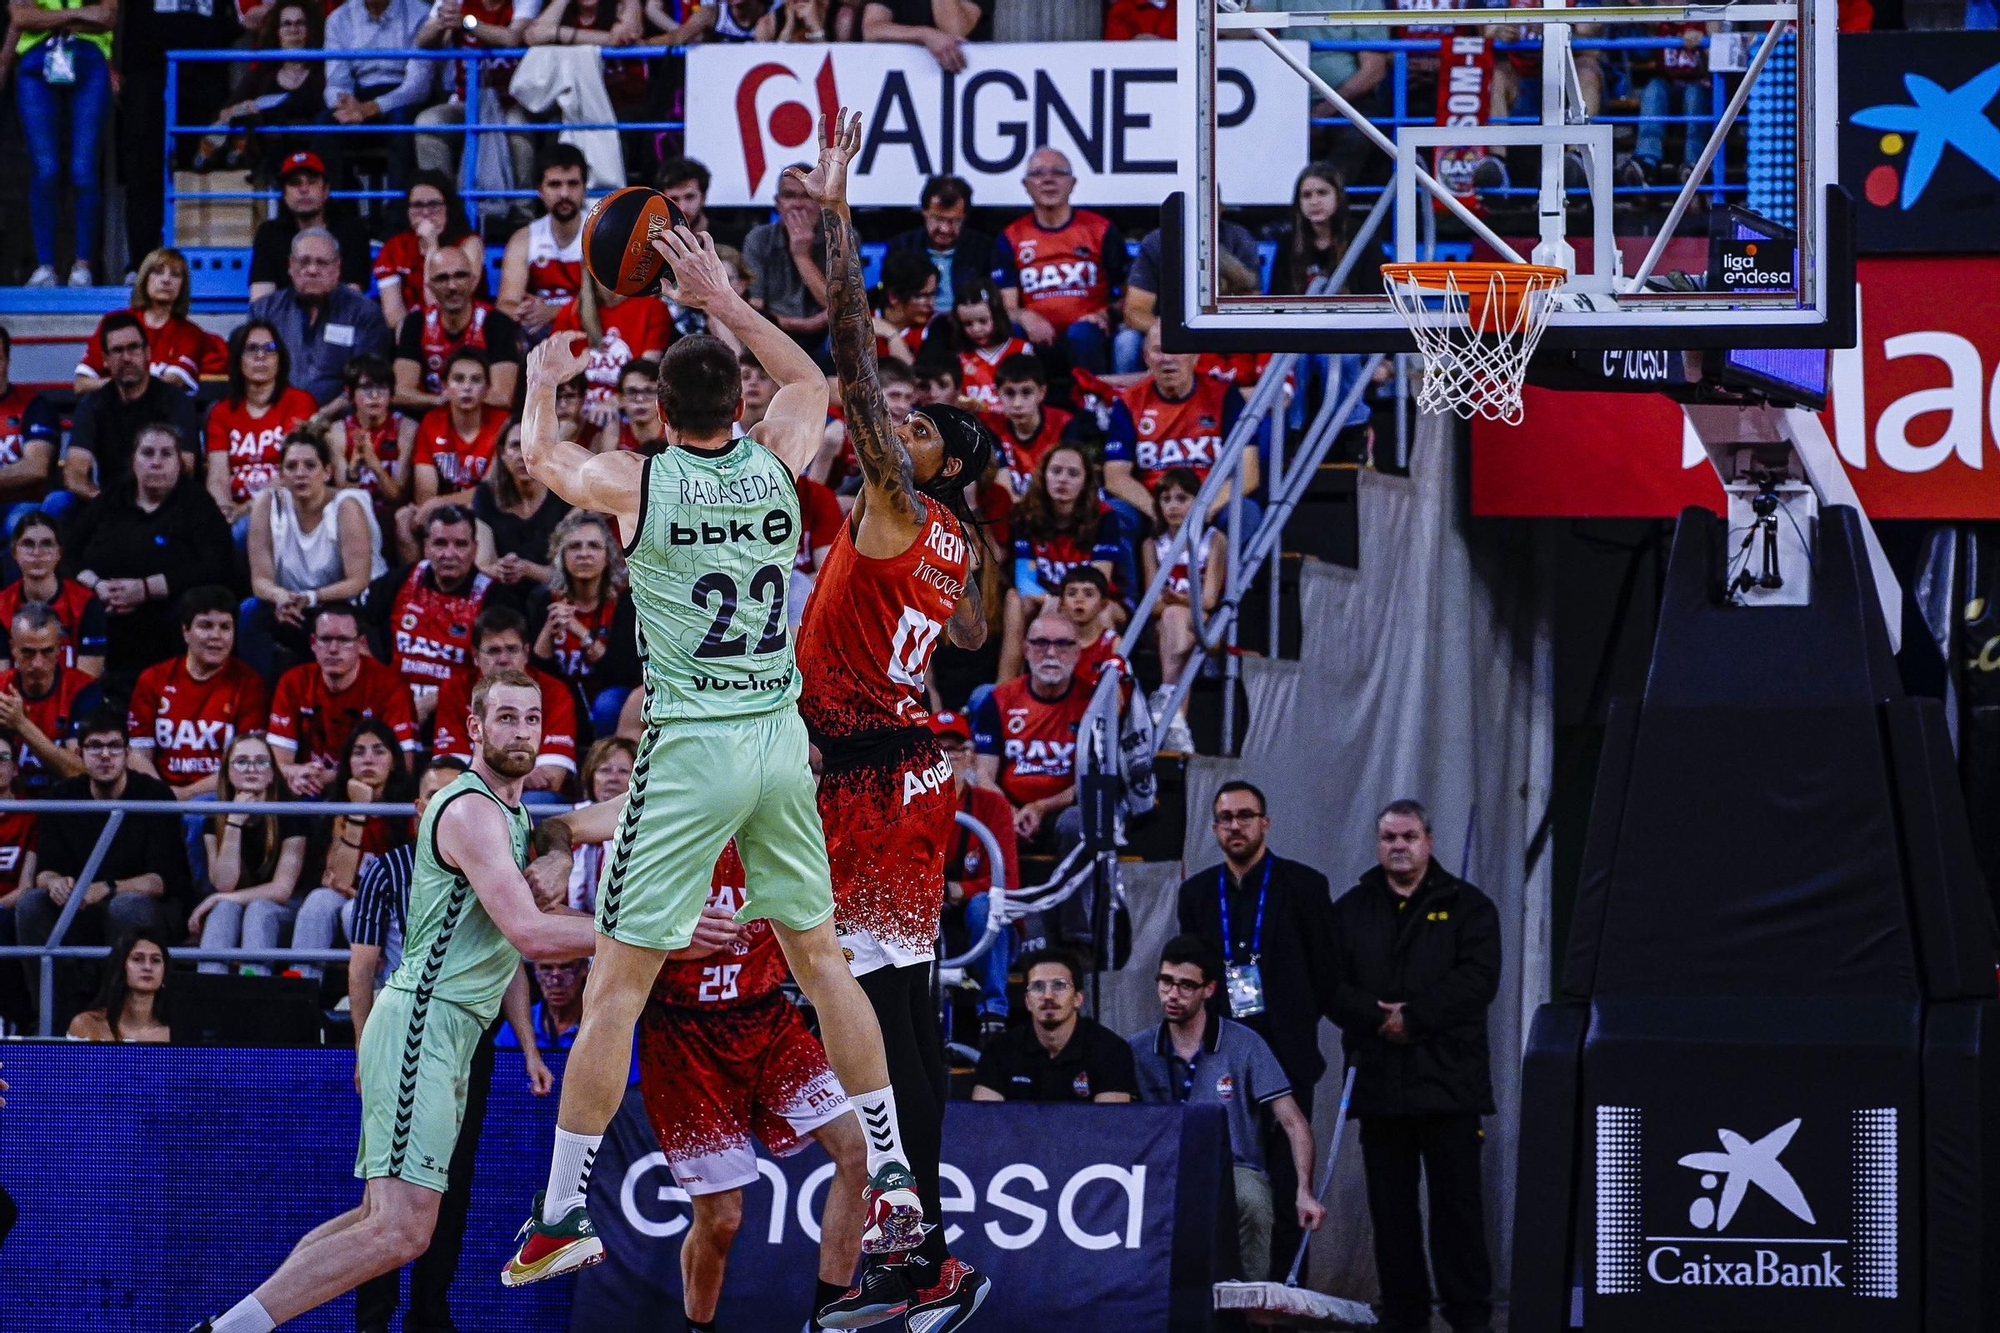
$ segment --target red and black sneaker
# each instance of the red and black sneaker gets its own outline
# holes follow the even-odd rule
[[[816,1314],[816,1321],[822,1328],[839,1330],[862,1329],[899,1318],[909,1310],[913,1295],[897,1264],[865,1259],[858,1280],[842,1297],[830,1303]]]
[[[907,1333],[954,1333],[971,1320],[991,1289],[990,1280],[956,1257],[950,1257],[941,1265],[937,1283],[917,1292],[907,1312]]]

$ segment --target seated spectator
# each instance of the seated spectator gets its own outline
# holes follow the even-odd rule
[[[793,176],[780,173],[774,198],[779,219],[750,230],[744,241],[743,256],[754,276],[747,299],[753,305],[808,350],[818,350],[828,332],[825,234],[820,210]]]
[[[269,690],[264,680],[235,654],[237,601],[227,587],[194,587],[180,597],[178,607],[185,653],[149,667],[139,675],[128,707],[129,761],[134,770],[164,780],[180,800],[215,794],[224,768],[224,752],[240,735],[265,728],[269,714]]]
[[[327,230],[315,228],[297,233],[290,242],[289,285],[251,303],[250,317],[270,322],[277,330],[289,357],[289,383],[309,394],[333,418],[347,405],[340,401],[346,364],[357,356],[389,357],[392,339],[376,303],[337,280],[344,246]],[[368,253],[365,238],[359,242],[364,261]]]
[[[134,279],[130,307],[147,342],[149,374],[194,393],[202,378],[227,374],[228,361],[222,341],[188,319],[191,295],[188,267],[182,254],[174,248],[159,248],[145,255]],[[73,388],[78,397],[100,390],[110,381],[103,360],[101,336],[112,314],[105,315],[93,331],[74,373]]]
[[[879,286],[880,310],[875,316],[876,347],[878,358],[894,358],[913,363],[924,343],[925,333],[936,310],[939,276],[926,255],[910,249],[890,251],[884,259]]]
[[[591,746],[583,762],[579,783],[583,798],[578,807],[616,799],[629,791],[638,753],[637,743],[623,736],[611,735],[600,739]],[[567,905],[578,912],[594,913],[597,889],[601,881],[606,843],[589,843],[574,845]]]
[[[452,46],[470,51],[521,48],[536,6],[505,0],[444,0],[433,4],[414,41],[422,49]],[[481,188],[530,180],[534,164],[534,141],[527,132],[504,135],[506,160],[487,155],[501,146],[492,141],[498,136],[426,133],[415,136],[414,155],[420,171],[413,181],[429,175],[441,182],[457,175],[462,148],[469,139],[476,153],[474,178]],[[480,106],[471,119],[526,127],[534,119],[509,93],[509,80],[518,62],[510,58],[478,61]],[[416,113],[414,124],[460,126],[467,121],[464,78],[459,61],[442,61],[440,72],[443,100]],[[410,295],[406,303],[413,308],[419,299]]]
[[[1081,967],[1073,956],[1054,950],[1035,950],[1021,957],[1030,1025],[994,1033],[984,1044],[974,1078],[972,1101],[1129,1103],[1137,1099],[1138,1087],[1131,1050],[1127,1043],[1094,1019],[1082,1017]]]
[[[207,878],[214,888],[189,914],[188,929],[203,949],[276,948],[298,911],[293,900],[306,867],[309,821],[303,816],[254,815],[240,812],[209,817],[203,837]],[[280,802],[292,799],[263,734],[245,732],[227,745],[216,786],[217,799],[226,802]],[[240,970],[234,964],[204,961],[199,970],[218,974]],[[269,960],[247,964],[241,971],[268,976]]]
[[[94,679],[104,672],[108,627],[102,602],[84,585],[57,572],[64,558],[59,529],[47,515],[36,512],[25,517],[13,532],[10,549],[21,577],[0,589],[0,625],[10,626],[19,610],[28,603],[41,603],[56,617],[62,632],[62,665]],[[0,672],[13,665],[10,651],[0,642]]]
[[[636,358],[626,363],[619,373],[617,401],[619,412],[615,420],[596,431],[593,452],[631,451],[654,455],[666,447],[664,421],[658,405],[659,363],[645,358]]]
[[[95,1006],[74,1016],[65,1034],[73,1040],[162,1044],[170,1042],[168,986],[171,956],[160,930],[142,926],[124,934],[111,953]]]
[[[867,0],[861,11],[861,40],[872,42],[896,42],[924,46],[947,73],[963,70],[966,62],[962,45],[987,18],[988,3],[981,0]]]
[[[1160,659],[1161,682],[1149,703],[1155,720],[1162,714],[1192,655],[1197,640],[1191,604],[1196,595],[1186,554],[1175,559],[1156,606],[1155,623]],[[1150,588],[1193,504],[1201,482],[1191,470],[1176,467],[1164,472],[1155,488],[1155,535],[1141,545],[1142,584]],[[1226,571],[1226,542],[1222,533],[1210,528],[1195,539],[1201,546],[1201,604],[1205,615],[1213,612],[1220,603]],[[1186,716],[1185,698],[1167,725],[1160,749],[1191,755],[1195,749]]]
[[[615,733],[617,712],[626,694],[640,682],[634,613],[629,597],[624,596],[622,554],[605,517],[589,511],[572,510],[557,526],[549,541],[551,572],[545,585],[530,592],[528,603],[533,658],[561,678],[579,686],[590,703],[595,731],[601,736]]]
[[[1267,238],[1276,242],[1276,254],[1269,287],[1274,294],[1302,295],[1316,278],[1332,276],[1343,258],[1347,242],[1346,193],[1337,168],[1331,162],[1315,162],[1302,169],[1296,180],[1290,218],[1267,231]]]
[[[442,373],[446,404],[426,412],[419,424],[412,468],[414,507],[399,514],[399,524],[406,535],[420,530],[439,506],[468,506],[477,487],[490,471],[501,436],[512,420],[507,410],[488,403],[489,367],[483,352],[466,346],[450,354]]]
[[[959,358],[964,396],[974,402],[982,412],[995,412],[1000,406],[998,394],[998,368],[1015,355],[1032,355],[1032,345],[1015,333],[1000,288],[982,279],[959,289],[959,302],[952,310],[952,319],[946,329]]]
[[[305,617],[320,602],[348,601],[360,596],[385,570],[378,524],[364,491],[350,488],[334,489],[331,449],[322,438],[301,432],[285,440],[279,482],[259,494],[253,503],[248,534],[249,583],[258,602],[249,625],[262,674],[272,679],[309,654]]]
[[[1124,283],[1128,257],[1122,232],[1105,216],[1070,206],[1076,180],[1066,156],[1044,145],[1028,157],[1024,185],[1033,205],[1031,212],[1010,224],[1003,233],[1019,276],[1019,286],[1004,289],[1010,312],[1032,343],[1043,347],[1060,341],[1073,366],[1099,374],[1111,369],[1113,299]]]
[[[1185,467],[1203,481],[1214,466],[1244,404],[1241,394],[1229,383],[1195,373],[1197,354],[1163,352],[1158,324],[1146,334],[1145,351],[1149,377],[1122,391],[1113,407],[1105,445],[1104,490],[1144,514],[1152,512],[1151,488],[1169,468]],[[1243,457],[1241,479],[1246,496],[1243,503],[1245,535],[1255,530],[1260,509],[1248,496],[1260,486],[1259,455],[1251,448]],[[1209,508],[1208,520],[1227,529],[1233,484],[1220,490]]]
[[[723,323],[709,321],[704,310],[681,305],[667,298],[665,302],[670,318],[674,337],[684,337],[699,333],[707,333],[718,338],[738,354],[744,350],[740,338]],[[747,299],[755,276],[737,246],[717,245],[715,254],[728,271],[730,283],[736,294]]]
[[[1112,0],[1104,19],[1103,40],[1175,40],[1177,36],[1177,10],[1175,0]]]
[[[1120,374],[1131,374],[1142,370],[1144,337],[1156,321],[1157,300],[1162,281],[1162,268],[1169,262],[1163,251],[1162,230],[1155,228],[1144,236],[1127,276],[1121,303],[1121,325],[1114,340],[1114,370]],[[1240,261],[1253,279],[1260,271],[1261,259],[1255,237],[1244,227],[1224,219],[1219,224],[1221,244],[1226,255]],[[1151,9],[1151,0],[1129,0],[1136,5]],[[1175,264],[1182,262],[1179,255],[1170,261]],[[1169,13],[1173,0],[1167,0]]]
[[[340,814],[327,826],[319,884],[305,899],[293,943],[300,948],[333,948],[336,944],[361,878],[373,860],[411,838],[411,822],[405,817]],[[401,741],[396,729],[381,718],[362,718],[342,745],[341,758],[326,788],[328,799],[352,804],[409,802],[415,784],[401,759]]]
[[[416,843],[408,840],[375,858],[362,873],[347,927],[350,943],[348,986],[350,1016],[358,1033],[363,1029],[376,997],[400,963]],[[466,770],[456,760],[435,758],[417,780],[413,800],[419,821],[434,796]]]
[[[13,944],[12,911],[24,888],[35,882],[36,815],[9,810],[0,816],[0,934],[9,944]],[[12,799],[25,797],[18,784],[19,768],[15,756],[16,739],[0,732],[0,797]],[[0,993],[4,993],[4,985],[0,983]]]
[[[1028,495],[1049,452],[1061,444],[1081,445],[1086,429],[1068,410],[1046,406],[1047,374],[1039,359],[1026,352],[1007,357],[994,369],[994,394],[999,409],[984,416],[999,441],[1000,478],[1017,500]]]
[[[1706,139],[1705,126],[1693,122],[1710,114],[1712,99],[1706,44],[1708,33],[1722,30],[1719,23],[1668,22],[1658,25],[1659,35],[1679,41],[1658,51],[1657,71],[1640,85],[1640,116],[1634,150],[1623,173],[1624,184],[1680,184],[1691,176]],[[1667,115],[1686,117],[1679,168],[1670,172],[1661,169],[1666,156]]]
[[[13,666],[0,676],[0,733],[13,738],[18,771],[16,782],[23,796],[44,798],[56,783],[84,773],[74,729],[77,720],[96,710],[101,695],[93,678],[65,664],[64,633],[59,620],[47,604],[27,601],[15,610],[8,625]]]
[[[569,791],[577,770],[575,697],[569,684],[530,665],[526,620],[510,606],[491,606],[481,612],[473,627],[473,669],[457,672],[442,686],[438,696],[435,739],[431,752],[472,762],[472,741],[465,723],[471,712],[471,697],[478,680],[503,670],[526,671],[541,689],[543,716],[541,746],[535,765],[524,781],[524,791],[561,796]]]
[[[556,386],[555,395],[555,411],[559,438],[565,442],[576,442],[592,429],[583,417],[582,408],[587,393],[587,383],[584,377],[580,374]]]
[[[49,506],[52,512],[61,513],[77,500],[91,500],[129,475],[132,452],[139,430],[158,423],[172,427],[182,441],[195,439],[197,422],[193,401],[187,393],[150,373],[148,341],[140,317],[128,311],[114,311],[101,318],[96,338],[107,383],[78,399],[67,445],[61,454],[62,484],[74,500]]]
[[[614,47],[640,44],[645,28],[641,0],[554,0],[542,6],[524,37],[529,46],[553,45]],[[647,61],[625,58],[602,61],[602,82],[619,120],[641,120],[648,101]],[[630,135],[622,146],[629,159],[637,161],[642,141]]]
[[[802,534],[794,564],[787,610],[788,622],[795,630],[801,622],[807,599],[847,516],[834,492],[828,487],[806,475],[797,479]]]
[[[1093,563],[1117,592],[1120,573],[1128,569],[1132,555],[1118,514],[1099,498],[1099,476],[1096,466],[1079,446],[1060,443],[1045,454],[1035,480],[1009,517],[1014,556],[1013,579],[1004,599],[1003,640],[998,679],[1007,682],[1020,674],[1023,662],[1022,641],[1025,628],[1044,608],[1045,601],[1059,592],[1063,576],[1074,566]]]
[[[762,422],[777,391],[777,383],[764,368],[755,353],[743,348],[738,355],[742,407],[738,422],[738,427],[746,433]]]
[[[476,519],[468,509],[456,504],[442,504],[434,509],[422,531],[422,560],[390,571],[371,586],[366,602],[369,623],[383,654],[410,688],[419,720],[432,718],[439,688],[457,671],[470,667],[471,630],[490,593],[492,581],[475,568]]]
[[[435,77],[434,62],[420,59],[378,56],[327,61],[324,120],[344,126],[375,124],[409,125],[431,96]],[[327,50],[397,51],[413,47],[429,12],[422,0],[365,0],[353,8],[343,5],[329,13],[324,34]],[[413,136],[397,133],[374,140],[388,151],[388,180],[406,181],[414,165]],[[337,171],[346,150],[372,140],[375,136],[328,135]]]
[[[1103,665],[1115,655],[1120,629],[1127,617],[1124,606],[1112,599],[1110,583],[1094,564],[1081,564],[1064,572],[1057,589],[1056,606],[1075,629],[1081,645],[1077,670],[1078,678],[1093,686]]]
[[[531,591],[546,584],[551,576],[550,543],[555,530],[572,507],[529,471],[522,451],[520,423],[511,421],[502,433],[496,463],[474,491],[471,507],[476,519],[476,566],[498,585],[496,592],[518,608],[525,608]]]
[[[912,365],[912,373],[916,381],[917,403],[924,406],[937,405],[965,407],[963,372],[957,357],[947,352],[919,357]]]
[[[655,174],[654,187],[680,209],[688,227],[698,234],[707,234],[715,240],[718,248],[731,247],[740,248],[748,227],[734,225],[739,210],[727,210],[728,217],[717,217],[707,209],[707,194],[713,179],[709,170],[701,161],[680,156],[662,161]]]
[[[363,720],[379,720],[388,726],[406,765],[418,749],[416,721],[409,689],[394,669],[363,653],[362,620],[351,603],[326,603],[314,608],[308,618],[309,642],[315,660],[286,672],[277,682],[270,709],[269,738],[288,787],[302,799],[323,795],[341,760],[346,741]]]
[[[16,3],[10,4],[7,65],[15,66],[19,134],[27,143],[30,169],[27,213],[36,262],[27,287],[56,287],[57,240],[61,232],[64,174],[72,192],[72,266],[66,282],[71,288],[96,285],[93,269],[102,227],[102,195],[98,165],[100,137],[108,120],[115,75],[111,67],[113,36],[118,17],[115,3],[106,9],[64,4]]]
[[[1157,1028],[1147,1028],[1129,1037],[1141,1102],[1222,1107],[1228,1124],[1235,1189],[1235,1223],[1244,1279],[1262,1282],[1271,1271],[1274,1215],[1273,1181],[1265,1165],[1266,1113],[1289,1143],[1296,1193],[1287,1203],[1302,1230],[1315,1231],[1326,1216],[1313,1191],[1315,1147],[1311,1127],[1292,1092],[1291,1084],[1268,1045],[1250,1028],[1210,1012],[1222,970],[1219,961],[1200,937],[1183,934],[1164,946],[1156,980],[1163,1021]]]
[[[431,254],[443,247],[455,247],[463,254],[473,281],[463,294],[468,302],[476,295],[484,281],[485,244],[469,225],[452,181],[444,169],[423,168],[411,175],[404,194],[406,228],[389,236],[374,259],[372,271],[384,320],[389,328],[401,331],[407,313],[424,308],[427,300],[426,273]],[[437,15],[459,7],[450,0],[437,9]],[[418,140],[417,153],[422,158],[429,135]],[[452,329],[463,328],[463,319],[444,321]],[[481,21],[475,27],[481,31],[495,26]],[[447,70],[456,71],[456,62],[445,62]],[[421,123],[430,111],[418,116]],[[460,26],[455,16],[451,26]]]
[[[50,399],[27,386],[10,383],[12,340],[4,326],[0,326],[0,514],[8,531],[47,494],[60,442],[60,419]],[[96,350],[99,340],[93,336],[89,346]]]
[[[531,1012],[532,1030],[541,1050],[569,1050],[574,1042],[582,1017],[584,987],[589,973],[590,959],[584,957],[568,960],[527,963],[543,999],[534,1002]],[[496,1039],[496,1049],[521,1050],[521,1041],[510,1027],[503,1027]]]
[[[418,419],[393,409],[394,383],[389,363],[375,355],[351,359],[343,374],[345,396],[354,409],[349,416],[330,425],[327,436],[341,484],[356,486],[371,496],[379,524],[386,524],[409,495]]]
[[[272,163],[276,136],[249,133],[275,126],[311,125],[319,121],[325,106],[325,61],[290,59],[275,55],[244,66],[229,104],[218,113],[214,124],[231,132],[210,134],[202,139],[199,152],[190,165],[194,172],[250,170],[255,177],[265,178]],[[299,0],[274,5],[253,42],[259,50],[274,52],[316,51],[323,48],[319,6]]]
[[[636,358],[659,362],[676,334],[666,304],[654,296],[623,298],[607,291],[593,281],[586,283],[577,300],[560,310],[550,326],[552,332],[584,332],[589,339],[584,374],[588,386],[584,409],[585,417],[601,428],[615,421],[618,409],[617,385],[624,366]]]
[[[305,231],[320,230],[329,233],[337,252],[332,278],[358,293],[366,290],[370,280],[370,237],[359,219],[346,209],[329,207],[329,189],[326,164],[316,152],[301,150],[290,153],[279,166],[280,204],[273,216],[259,225],[253,235],[249,293],[251,305],[297,281],[297,274],[291,271],[297,237]],[[325,62],[328,68],[345,62]]]
[[[503,254],[501,286],[494,304],[520,327],[526,342],[540,341],[561,307],[574,300],[583,280],[581,230],[588,168],[582,152],[571,144],[555,144],[538,156],[534,180],[543,213],[511,236]],[[560,5],[544,10],[527,36],[531,45],[549,40],[540,34],[546,20]]]
[[[1014,808],[1014,827],[1020,838],[1038,849],[1052,846],[1062,824],[1071,835],[1080,835],[1081,821],[1075,810],[1077,734],[1093,693],[1089,685],[1077,681],[1075,671],[1081,644],[1073,627],[1054,607],[1048,607],[1029,625],[1025,638],[1028,673],[997,685],[978,708],[973,721],[980,782],[999,788]]]
[[[968,303],[975,288],[987,286],[996,290],[1019,286],[1010,247],[986,233],[964,226],[972,200],[972,187],[961,177],[946,175],[927,178],[920,196],[922,226],[894,235],[887,244],[888,253],[909,250],[926,256],[939,274],[939,286],[934,300],[938,309],[947,310]],[[999,324],[1010,327],[1011,321],[1002,319]]]
[[[318,405],[310,394],[290,386],[289,355],[275,324],[255,318],[233,330],[228,343],[229,393],[210,408],[205,425],[207,489],[220,513],[241,533],[247,532],[251,501],[277,480],[287,438],[296,426],[314,417]]]
[[[171,935],[182,919],[190,872],[179,816],[127,815],[88,884],[78,884],[109,814],[90,812],[43,816],[38,832],[36,885],[20,898],[16,908],[17,933],[23,945],[44,945],[73,893],[83,897],[65,939],[65,943],[100,943],[139,929]],[[171,801],[171,791],[159,780],[129,769],[124,717],[101,709],[78,726],[84,772],[56,784],[48,797],[66,801]]]
[[[83,509],[69,535],[80,582],[94,592],[107,610],[107,676],[129,681],[176,638],[175,602],[189,588],[229,582],[234,548],[227,526],[211,498],[184,465],[184,441],[171,426],[149,425],[138,432],[128,474]]]
[[[461,350],[480,352],[488,371],[484,400],[487,407],[502,410],[512,406],[521,366],[521,337],[517,324],[490,304],[475,297],[480,271],[458,246],[435,247],[425,261],[426,301],[407,310],[398,326],[395,356],[395,407],[413,411],[426,411],[448,405],[443,382],[449,364]]]
[[[958,810],[983,824],[999,843],[1005,886],[1020,887],[1017,848],[1012,809],[1000,791],[979,781],[970,723],[961,713],[942,711],[931,714],[931,729],[953,770]],[[947,846],[945,904],[962,909],[968,945],[977,943],[987,932],[991,906],[987,895],[994,881],[989,848],[972,831],[955,824]],[[1016,933],[1011,923],[999,930],[991,948],[970,966],[979,980],[982,1035],[1005,1027],[1009,1008],[1008,978],[1016,944]]]

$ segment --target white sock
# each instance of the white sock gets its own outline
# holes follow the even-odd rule
[[[602,1135],[579,1135],[557,1128],[555,1148],[542,1209],[542,1220],[546,1223],[557,1222],[574,1207],[583,1203],[592,1163],[602,1139]]]
[[[271,1317],[253,1296],[246,1296],[240,1303],[215,1319],[212,1324],[213,1333],[272,1333],[276,1326]]]
[[[871,1177],[885,1162],[893,1162],[908,1169],[908,1158],[903,1147],[892,1088],[884,1087],[875,1091],[853,1095],[849,1098],[859,1114],[867,1146],[867,1167]]]

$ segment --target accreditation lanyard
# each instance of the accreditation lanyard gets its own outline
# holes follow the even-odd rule
[[[1224,868],[1218,867],[1218,889],[1222,933],[1225,950],[1225,988],[1232,1014],[1238,1018],[1254,1017],[1263,1013],[1266,1007],[1265,993],[1261,977],[1261,935],[1273,859],[1267,856],[1261,881],[1248,963],[1234,962],[1235,944],[1230,927],[1227,874]]]
[[[1261,881],[1250,949],[1250,962],[1253,966],[1259,961],[1261,950],[1261,934],[1267,898],[1272,858],[1267,856]],[[1218,888],[1221,931],[1227,961],[1233,962],[1236,946],[1231,932],[1227,890],[1228,884],[1226,869],[1218,866]]]

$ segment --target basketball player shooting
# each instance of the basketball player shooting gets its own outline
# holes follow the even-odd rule
[[[510,1286],[536,1281],[595,1262],[603,1253],[584,1204],[589,1164],[624,1095],[636,1023],[667,953],[688,947],[709,897],[714,863],[733,837],[749,884],[738,921],[769,920],[797,981],[818,1011],[828,1058],[853,1103],[879,1132],[868,1135],[863,1251],[890,1252],[915,1245],[923,1211],[904,1154],[879,1026],[835,939],[831,882],[804,726],[795,707],[800,688],[785,604],[801,527],[795,479],[821,446],[826,404],[825,378],[800,348],[736,294],[709,240],[680,227],[656,242],[674,274],[667,294],[729,327],[781,386],[752,438],[733,434],[742,399],[736,356],[721,340],[703,334],[677,341],[662,360],[659,394],[668,447],[657,455],[597,454],[558,438],[555,388],[584,367],[578,335],[555,334],[530,356],[522,446],[531,472],[573,505],[612,515],[625,546],[644,665],[644,733],[626,808],[618,823],[597,904],[598,948],[564,1082],[551,1175],[501,1279]]]
[[[863,1328],[907,1312],[913,1327],[948,1333],[972,1317],[989,1289],[989,1280],[949,1254],[940,1223],[938,1180],[947,1083],[931,985],[956,801],[951,771],[929,727],[924,678],[941,633],[963,649],[981,646],[987,631],[974,565],[973,520],[962,497],[993,457],[995,438],[972,414],[950,406],[927,406],[894,423],[884,405],[859,245],[845,198],[846,168],[861,143],[861,117],[823,120],[817,170],[790,172],[821,207],[827,247],[832,350],[841,385],[845,422],[864,476],[861,495],[821,571],[800,627],[801,713],[823,760],[818,802],[832,871],[838,936],[881,1024],[895,1100],[926,1215],[922,1242],[907,1255],[867,1260],[855,1286],[819,1313],[827,1328]],[[864,1106],[861,1126],[872,1141],[881,1125]]]
[[[264,1333],[368,1281],[416,1260],[428,1249],[465,1109],[466,1089],[476,1047],[496,1016],[522,958],[560,960],[591,954],[596,940],[589,918],[566,909],[541,910],[523,874],[530,845],[530,821],[521,801],[522,784],[534,766],[542,731],[540,686],[522,671],[502,671],[474,687],[467,724],[475,755],[471,768],[434,796],[419,825],[402,961],[378,999],[357,1054],[363,1123],[354,1174],[366,1181],[362,1204],[306,1234],[275,1274],[230,1310],[197,1326],[193,1333]]]

